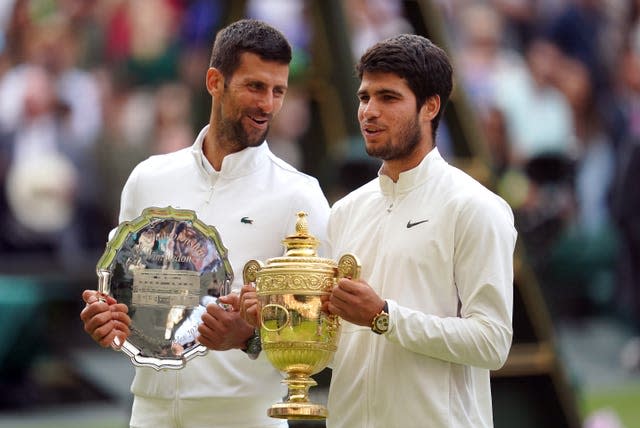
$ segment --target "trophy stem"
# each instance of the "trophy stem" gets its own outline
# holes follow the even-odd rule
[[[288,377],[281,382],[287,384],[288,392],[283,402],[274,404],[268,411],[268,416],[276,418],[314,420],[326,419],[328,415],[328,410],[322,405],[309,402],[309,388],[317,385],[317,382],[305,374],[299,373],[289,373]]]
[[[295,372],[281,382],[288,385],[288,394],[286,398],[286,402],[309,402],[309,397],[308,395],[310,387],[317,385],[317,382],[311,378],[303,374],[295,374]]]

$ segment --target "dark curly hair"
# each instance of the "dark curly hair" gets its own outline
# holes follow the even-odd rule
[[[439,122],[452,90],[452,79],[453,69],[446,53],[428,39],[419,35],[407,34],[402,34],[377,43],[367,50],[356,65],[356,72],[360,80],[365,72],[377,72],[392,73],[404,79],[416,98],[416,106],[418,111],[428,98],[435,95],[440,96],[441,106],[440,110],[432,122],[432,135],[434,139]]]

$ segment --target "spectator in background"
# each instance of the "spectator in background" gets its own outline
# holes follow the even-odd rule
[[[185,85],[178,83],[168,83],[160,86],[156,93],[153,103],[155,107],[155,117],[150,146],[152,147],[152,154],[158,154],[169,153],[190,146],[196,136],[194,134],[190,125],[191,109],[192,100],[188,89]]]
[[[177,67],[179,55],[179,46],[177,42],[178,11],[174,3],[166,0],[145,0],[147,1],[119,2],[111,12],[106,27],[105,55],[107,60],[116,66],[121,75],[130,85],[154,85],[177,78]]]
[[[621,313],[632,325],[634,337],[624,347],[621,354],[621,360],[624,367],[630,370],[640,370],[640,185],[640,113],[640,4],[636,8],[635,20],[636,31],[630,33],[627,45],[621,54],[618,95],[625,118],[625,135],[621,142],[616,163],[616,172],[614,180],[612,201],[613,217],[620,232],[621,245],[617,294]]]
[[[620,1],[605,2],[598,0],[576,0],[568,2],[565,7],[558,11],[557,15],[550,17],[547,32],[548,37],[564,54],[583,63],[589,71],[593,87],[598,95],[602,95],[602,91],[610,88],[609,73],[611,69],[612,52],[616,52],[622,40],[618,40],[615,44],[609,37],[609,28],[617,28],[616,23],[611,23],[607,10]]]
[[[4,144],[8,161],[4,183],[8,203],[2,239],[7,248],[16,251],[39,251],[62,255],[61,245],[64,234],[71,229],[76,207],[76,193],[79,177],[78,169],[63,150],[66,143],[62,130],[63,119],[61,109],[66,109],[55,92],[55,80],[48,71],[34,64],[10,71],[0,83],[0,99],[3,99],[0,120],[5,138]],[[9,107],[9,101],[16,101],[14,110]],[[11,91],[19,92],[14,96]],[[15,111],[14,119],[10,118]]]
[[[107,66],[102,66],[94,71],[100,89],[103,115],[103,127],[97,141],[93,155],[95,159],[99,159],[96,168],[100,198],[100,208],[108,225],[117,224],[120,202],[121,190],[134,166],[152,153],[147,144],[149,140],[147,136],[151,134],[150,125],[155,108],[146,103],[138,103],[139,91],[122,84],[118,80]],[[110,225],[103,233],[108,232]]]
[[[571,107],[565,95],[555,86],[554,69],[562,55],[553,45],[544,39],[536,38],[527,47],[525,53],[525,66],[504,74],[496,81],[495,88],[494,107],[504,128],[508,149],[501,152],[509,156],[506,180],[501,183],[501,189],[509,189],[505,195],[513,205],[520,234],[526,243],[531,264],[539,273],[546,267],[550,250],[573,218],[575,210],[573,186],[573,164],[577,151]],[[480,118],[484,121],[489,120],[481,113]]]
[[[553,80],[556,86],[565,96],[571,107],[575,137],[577,142],[576,153],[575,184],[577,211],[576,221],[580,228],[589,234],[595,235],[604,231],[610,224],[609,194],[614,171],[614,159],[615,155],[613,142],[605,127],[603,119],[598,113],[598,101],[589,72],[585,65],[581,62],[568,57],[560,57],[555,67]]]
[[[0,127],[6,149],[10,157],[6,192],[10,201],[9,208],[13,211],[5,226],[12,224],[17,227],[8,236],[11,241],[10,248],[17,250],[45,250],[60,256],[60,261],[72,265],[83,255],[83,249],[92,244],[93,231],[101,219],[97,210],[97,191],[91,154],[102,125],[101,105],[98,86],[93,76],[78,66],[78,42],[68,22],[63,16],[53,15],[32,25],[26,39],[25,62],[17,64],[0,77]],[[40,204],[46,200],[53,205]],[[49,196],[41,200],[40,194]],[[52,175],[60,180],[51,180]]]
[[[618,54],[622,49],[625,42],[625,21],[630,12],[629,8],[631,4],[628,0],[571,0],[554,14],[550,15],[542,26],[544,34],[564,55],[583,64],[586,68],[597,103],[596,107],[605,131],[614,139],[614,144],[618,145],[620,122],[617,113],[612,79]]]
[[[525,54],[527,68],[504,76],[497,89],[495,103],[505,116],[510,141],[512,145],[512,164],[524,165],[535,156],[550,152],[572,159],[575,155],[576,147],[571,109],[565,95],[555,87],[552,80],[553,72],[560,55],[554,45],[542,39],[535,39],[527,48]]]
[[[557,60],[552,79],[555,85],[566,97],[571,107],[577,146],[570,179],[573,202],[569,217],[551,247],[542,276],[551,301],[559,302],[555,310],[564,306],[563,313],[572,314],[570,302],[578,302],[583,299],[591,304],[591,309],[604,309],[612,306],[613,302],[618,239],[612,221],[610,207],[610,195],[615,163],[614,142],[605,127],[603,118],[598,113],[598,101],[588,69],[583,63],[562,54]],[[564,301],[556,298],[564,294]]]
[[[350,33],[351,45],[354,58],[359,58],[369,46],[379,41],[398,34],[405,33],[410,33],[413,29],[408,21],[402,14],[402,6],[400,1],[396,0],[349,0],[345,5],[345,9],[350,29]]]
[[[478,3],[470,3],[459,11],[459,17],[460,31],[458,37],[458,54],[454,59],[460,74],[465,92],[470,98],[471,104],[478,114],[483,115],[495,106],[497,92],[501,83],[502,79],[508,79],[511,74],[524,73],[526,66],[521,54],[517,51],[504,45],[504,31],[502,17],[493,9],[487,5]]]
[[[521,50],[527,45],[535,33],[535,25],[538,8],[540,8],[540,4],[546,2],[542,0],[533,1],[525,0],[490,0],[489,4],[498,14],[502,16],[505,22],[505,32],[511,48]]]

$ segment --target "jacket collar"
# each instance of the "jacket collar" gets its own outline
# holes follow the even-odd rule
[[[210,125],[206,125],[200,132],[192,146],[191,151],[196,161],[198,168],[204,175],[209,177],[213,175],[226,178],[236,178],[253,173],[266,164],[265,160],[268,158],[270,152],[266,140],[260,146],[246,148],[238,152],[225,156],[220,171],[215,171],[209,162],[205,157],[203,151],[203,143]]]
[[[378,173],[378,179],[381,192],[386,195],[396,195],[408,192],[427,181],[433,174],[433,169],[446,162],[440,154],[436,146],[422,159],[422,160],[417,166],[409,170],[403,172],[399,174],[398,181],[394,183],[391,178],[381,173],[381,168]]]

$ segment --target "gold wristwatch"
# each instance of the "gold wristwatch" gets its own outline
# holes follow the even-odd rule
[[[375,316],[372,321],[371,325],[371,329],[374,333],[379,334],[383,334],[387,332],[389,327],[388,303],[385,301],[384,305],[381,311],[377,314]]]

